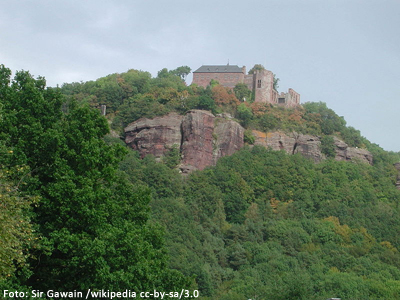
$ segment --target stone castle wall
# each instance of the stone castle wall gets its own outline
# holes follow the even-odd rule
[[[240,69],[236,66],[238,72],[226,72],[223,66],[214,66],[213,72],[193,72],[193,83],[206,88],[212,79],[216,80],[223,86],[233,89],[237,83],[245,83],[249,89],[255,93],[255,102],[266,103],[290,107],[296,106],[300,104],[300,95],[292,89],[289,89],[288,93],[283,93],[279,94],[274,88],[274,74],[268,70],[259,70],[252,74],[246,74],[246,67],[244,66]]]
[[[193,83],[194,83],[205,88],[209,85],[212,79],[216,80],[222,85],[230,88],[234,88],[237,83],[245,82],[244,81],[244,74],[242,73],[193,73]]]

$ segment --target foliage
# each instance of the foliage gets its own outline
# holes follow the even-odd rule
[[[144,183],[148,182],[156,191],[152,205],[153,217],[167,228],[167,244],[171,254],[170,265],[189,276],[195,275],[197,284],[203,298],[221,299],[263,297],[270,299],[322,299],[330,297],[339,297],[357,299],[374,298],[397,299],[400,290],[399,251],[400,241],[395,233],[400,229],[397,205],[400,195],[390,180],[377,183],[375,178],[387,178],[387,171],[366,165],[328,160],[317,165],[300,156],[271,151],[255,146],[251,149],[243,149],[231,156],[220,159],[216,167],[193,173],[182,182],[178,173],[160,173],[164,165],[150,163],[148,159],[135,161],[138,174],[147,169],[159,174],[162,184],[157,184],[154,176],[139,176]],[[161,192],[160,185],[169,186],[173,183],[179,188],[170,189],[168,193]]]
[[[251,92],[245,83],[239,83],[235,85],[234,90],[233,88],[236,98],[242,101],[250,100],[251,94]]]
[[[279,88],[279,83],[280,79],[276,77],[275,73],[274,75],[273,88],[276,92]]]
[[[258,71],[265,70],[265,67],[263,65],[259,64],[255,64],[248,72],[248,74],[254,74]]]
[[[168,150],[163,158],[163,162],[166,163],[164,164],[170,168],[175,168],[180,162],[181,157],[180,156],[180,151],[179,146],[175,144]]]
[[[29,249],[38,247],[38,238],[30,221],[31,210],[29,205],[37,203],[38,198],[25,195],[19,191],[19,185],[26,183],[23,180],[25,176],[29,176],[29,168],[26,166],[16,166],[13,168],[7,169],[0,166],[0,282],[8,280],[12,278],[17,270],[26,269],[26,263],[30,256]],[[3,147],[0,147],[1,156],[13,156],[13,150],[8,150]],[[13,178],[21,177],[15,184]]]
[[[174,70],[162,69],[154,79],[148,72],[133,70],[119,74],[112,74],[92,82],[66,84],[60,89],[46,89],[44,78],[33,79],[29,72],[18,72],[12,82],[10,70],[0,67],[0,213],[1,231],[0,271],[7,276],[0,286],[24,289],[78,289],[97,288],[114,290],[133,289],[179,290],[190,285],[187,278],[193,278],[192,289],[198,288],[202,299],[323,299],[334,297],[345,299],[398,299],[400,295],[400,239],[398,235],[400,228],[400,192],[395,187],[397,173],[392,164],[400,159],[400,154],[387,152],[364,138],[324,103],[309,103],[293,108],[276,107],[269,104],[241,102],[243,94],[237,90],[226,89],[214,81],[211,87],[186,86],[183,80],[190,70],[184,66]],[[174,111],[182,114],[193,108],[210,110],[214,113],[229,112],[245,126],[245,141],[248,145],[230,157],[221,158],[216,165],[183,177],[176,168],[180,157],[179,147],[173,147],[160,162],[150,155],[140,160],[138,153],[121,147],[121,140],[107,136],[108,123],[97,111],[99,104],[106,104],[115,129],[120,130],[129,123],[143,117],[151,118]],[[267,131],[276,130],[321,136],[321,149],[327,157],[334,157],[333,136],[343,139],[349,146],[368,148],[374,154],[374,166],[330,160],[315,164],[299,155],[288,155],[282,151],[274,152],[254,144],[253,129]]]
[[[181,77],[182,80],[186,80],[185,79],[189,73],[190,75],[191,69],[191,68],[187,66],[182,66],[172,71],[171,72],[176,75],[180,77]]]
[[[335,152],[335,148],[334,139],[332,136],[326,135],[322,137],[321,142],[321,152],[327,156],[329,158],[334,158],[336,154]]]
[[[20,180],[25,185],[17,184],[23,194],[27,193],[40,196],[32,218],[42,238],[41,248],[37,249],[23,239],[31,237],[27,205],[17,192],[7,191],[13,186],[6,182],[0,187],[5,189],[4,201],[13,202],[5,213],[6,217],[18,217],[15,221],[21,223],[6,229],[4,236],[14,243],[16,251],[23,247],[23,254],[13,252],[5,246],[5,250],[18,265],[26,260],[25,250],[41,258],[30,267],[31,276],[17,277],[18,285],[23,288],[29,286],[41,290],[58,290],[65,291],[95,289],[121,290],[125,289],[148,290],[155,288],[162,290],[174,290],[188,285],[188,280],[178,272],[168,269],[166,265],[166,256],[161,228],[148,223],[148,204],[151,199],[149,189],[129,182],[124,174],[117,170],[119,162],[127,152],[119,145],[105,143],[102,138],[108,131],[107,121],[97,111],[70,101],[62,112],[63,98],[58,89],[46,89],[44,78],[34,79],[28,72],[18,71],[11,82],[9,70],[2,66],[0,70],[2,117],[0,121],[0,141],[5,149],[12,149],[12,157],[0,156],[3,171],[26,167],[29,175]],[[20,225],[25,225],[22,231]],[[13,238],[18,234],[18,239]]]
[[[250,108],[244,103],[241,103],[237,108],[237,117],[240,119],[243,126],[246,127],[250,122],[253,117],[253,114]]]
[[[212,97],[216,105],[220,106],[225,111],[230,112],[228,113],[233,113],[235,112],[237,107],[240,103],[239,101],[233,93],[231,89],[224,87],[220,85],[215,85],[212,89]]]
[[[329,109],[325,103],[306,103],[302,106],[306,109],[307,114],[312,115],[317,115],[319,118],[319,124],[321,128],[321,133],[328,135],[332,134],[336,132],[341,132],[345,126],[346,123],[342,117],[338,117],[333,110]]]
[[[254,135],[253,135],[251,130],[245,130],[244,133],[244,142],[250,145],[253,145],[255,143],[255,139]]]

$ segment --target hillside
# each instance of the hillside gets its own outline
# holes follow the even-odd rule
[[[397,232],[400,228],[399,207],[400,194],[396,187],[397,170],[392,165],[399,160],[399,153],[389,153],[362,137],[356,129],[346,126],[346,122],[323,103],[308,103],[292,109],[239,101],[240,96],[216,83],[206,89],[194,86],[187,86],[175,76],[163,70],[157,78],[149,79],[147,91],[124,100],[115,113],[112,124],[134,151],[121,163],[121,168],[133,182],[151,187],[153,199],[151,203],[154,222],[162,224],[166,231],[166,241],[170,255],[170,266],[189,276],[194,276],[203,297],[213,299],[322,299],[335,296],[344,299],[397,299],[400,294],[399,260]],[[183,180],[179,172],[193,172],[193,164],[195,169],[201,169]],[[364,153],[353,159],[345,153]],[[169,80],[170,84],[160,89],[160,82]],[[222,131],[217,129],[228,121],[230,125]],[[295,143],[299,154],[291,156]],[[308,155],[316,149],[317,143],[318,155]]]
[[[308,103],[290,108],[240,100],[248,91],[241,89],[226,89],[214,81],[210,87],[187,86],[183,80],[189,69],[182,67],[169,71],[163,68],[155,79],[149,73],[135,70],[107,76],[91,82],[65,84],[59,89],[47,89],[43,79],[34,79],[26,72],[19,72],[12,81],[9,70],[1,67],[1,97],[0,173],[2,201],[22,200],[18,207],[2,206],[3,233],[15,238],[14,246],[3,241],[1,253],[0,284],[3,288],[36,289],[84,290],[90,288],[122,290],[157,289],[167,291],[186,289],[201,291],[199,299],[325,299],[331,297],[346,299],[400,299],[400,226],[399,153],[387,152],[363,137],[323,103]],[[26,231],[6,222],[17,213]],[[100,105],[107,105],[107,118],[100,116]],[[108,134],[107,120],[113,132]]]

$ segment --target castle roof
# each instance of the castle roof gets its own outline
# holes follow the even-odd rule
[[[243,73],[243,72],[242,68],[241,68],[236,65],[204,65],[200,67],[200,68],[193,72],[194,73]]]

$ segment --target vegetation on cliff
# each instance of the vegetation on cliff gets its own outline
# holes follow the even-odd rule
[[[207,89],[186,85],[183,80],[190,70],[184,67],[169,71],[163,68],[155,79],[147,72],[133,70],[120,74],[113,74],[92,82],[64,84],[60,89],[46,88],[44,78],[35,79],[27,72],[18,72],[12,81],[10,69],[0,66],[0,201],[0,285],[2,289],[80,290],[87,289],[176,291],[184,287],[200,290],[200,299],[321,299],[332,297],[347,299],[398,299],[400,295],[400,192],[395,186],[397,172],[392,164],[400,159],[399,153],[389,153],[364,138],[323,103],[307,103],[300,107],[289,109],[258,103],[242,102],[241,95],[247,95],[242,86],[232,91],[215,84]],[[323,151],[328,157],[332,156],[333,135],[340,137],[350,146],[366,148],[374,154],[374,165],[340,162],[329,159],[317,164],[301,156],[250,145],[228,157],[221,158],[216,165],[183,178],[175,168],[179,159],[179,149],[173,148],[160,163],[150,155],[141,160],[137,152],[123,148],[120,138],[107,137],[108,125],[97,109],[102,104],[106,104],[112,128],[120,132],[124,126],[142,117],[153,117],[174,111],[182,114],[193,108],[206,109],[216,113],[229,112],[247,129],[293,131],[321,136]],[[252,136],[245,133],[246,143],[251,144]]]

